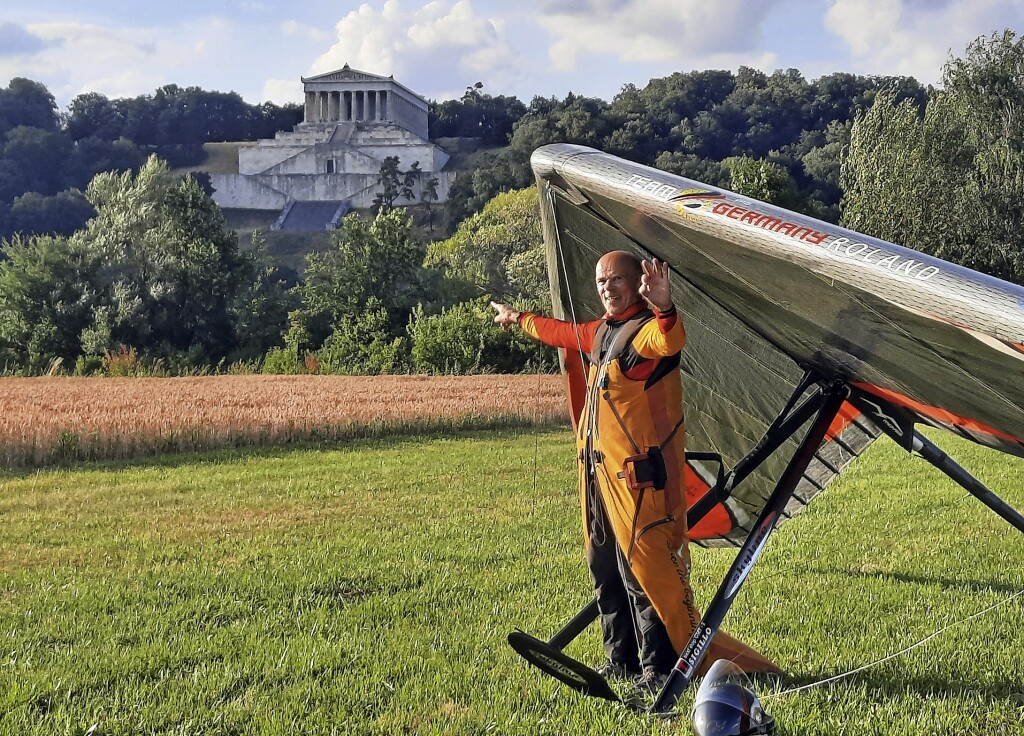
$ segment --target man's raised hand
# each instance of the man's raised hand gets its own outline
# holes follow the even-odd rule
[[[642,270],[641,283],[639,290],[641,297],[654,309],[663,312],[672,308],[671,291],[668,272],[668,264],[657,259],[642,260]]]

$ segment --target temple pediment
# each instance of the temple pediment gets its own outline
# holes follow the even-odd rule
[[[347,64],[341,69],[310,77],[301,77],[302,83],[317,82],[341,82],[348,81],[371,82],[394,82],[393,77],[385,77],[354,69]]]

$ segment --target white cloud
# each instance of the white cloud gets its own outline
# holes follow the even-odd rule
[[[164,85],[199,86],[209,90],[238,90],[252,101],[259,88],[240,90],[238,86],[250,83],[250,78],[242,70],[253,66],[252,57],[267,52],[252,43],[252,37],[230,21],[214,17],[190,18],[180,24],[145,27],[119,27],[69,21],[26,23],[25,29],[44,43],[34,53],[0,59],[0,77],[24,76],[45,83],[62,108],[80,93],[97,92],[113,98],[147,94]]]
[[[301,37],[316,43],[323,42],[329,38],[329,34],[322,29],[314,26],[303,24],[293,20],[288,20],[281,24],[281,30],[287,35]]]
[[[942,2],[927,2],[923,0],[832,0],[824,20],[825,27],[844,41],[863,73],[913,76],[923,83],[933,83],[939,80],[942,66],[951,54],[962,57],[968,43],[979,36],[1002,30],[1006,27],[1019,28],[1024,24],[1024,7],[1019,0],[946,0]]]
[[[419,7],[406,7],[398,0],[387,0],[379,12],[367,3],[344,16],[336,25],[337,39],[328,51],[315,60],[310,69],[312,75],[339,69],[346,63],[354,68],[380,75],[392,75],[400,82],[426,96],[436,98],[460,76],[463,87],[482,80],[490,90],[501,91],[517,73],[521,61],[509,45],[502,21],[481,15],[470,0],[433,0]]]
[[[260,100],[269,101],[279,105],[290,103],[302,103],[304,99],[302,85],[298,79],[269,79],[264,84],[261,93]]]
[[[89,24],[53,22],[28,25],[28,30],[36,37],[44,40],[47,45],[33,54],[0,62],[0,75],[28,77],[45,83],[58,102],[67,102],[76,95],[88,91],[96,91],[112,97],[138,94],[139,84],[152,89],[171,80],[161,79],[155,74],[158,65],[152,63],[157,41],[155,35],[117,31]]]
[[[31,55],[47,47],[48,42],[33,34],[21,25],[8,22],[0,22],[0,57]]]
[[[733,66],[763,62],[765,50],[761,35],[761,25],[777,0],[752,3],[741,0],[720,0],[716,2],[681,2],[677,0],[558,0],[542,3],[538,21],[552,37],[549,55],[553,68],[560,71],[576,71],[587,56],[611,57],[623,63],[702,66],[711,62]]]

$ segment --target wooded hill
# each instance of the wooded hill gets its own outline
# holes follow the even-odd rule
[[[862,77],[838,72],[808,83],[796,69],[766,74],[750,69],[677,73],[641,88],[627,86],[610,102],[569,94],[564,100],[535,98],[528,104],[471,86],[461,99],[431,105],[431,135],[471,137],[489,151],[458,159],[470,167],[456,179],[446,213],[447,238],[427,246],[402,208],[351,216],[290,280],[267,254],[260,235],[245,249],[197,178],[176,176],[159,158],[143,159],[150,147],[194,146],[231,136],[269,136],[293,110],[239,109],[237,96],[168,87],[134,102],[83,95],[61,116],[44,86],[18,78],[0,93],[0,223],[23,234],[3,242],[7,260],[0,263],[0,366],[13,373],[75,368],[80,373],[185,372],[200,370],[316,371],[346,373],[503,371],[553,367],[552,354],[492,327],[485,303],[491,294],[529,308],[543,308],[546,283],[529,154],[549,142],[577,142],[844,225],[1024,284],[1024,109],[1024,40],[1006,31],[979,38],[944,66],[940,88],[924,88],[912,79]],[[244,131],[229,124],[229,108],[250,115]]]

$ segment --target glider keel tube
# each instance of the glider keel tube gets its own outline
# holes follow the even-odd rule
[[[829,385],[823,394],[819,410],[813,424],[789,463],[719,588],[700,624],[695,630],[652,707],[652,712],[667,712],[674,707],[681,693],[689,686],[739,590],[762,552],[770,535],[805,471],[822,443],[830,426],[850,394],[849,387],[841,382]]]
[[[916,430],[913,437],[913,448],[926,460],[952,479],[1019,531],[1024,532],[1024,516],[1018,511],[990,490],[938,447]]]

